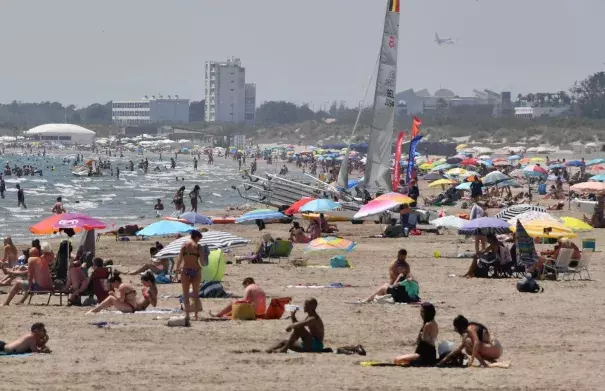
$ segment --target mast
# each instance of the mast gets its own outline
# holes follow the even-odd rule
[[[390,166],[395,110],[395,96],[397,73],[397,61],[399,34],[400,0],[387,0],[387,4],[376,83],[370,139],[366,164],[364,186],[369,190],[392,191]]]

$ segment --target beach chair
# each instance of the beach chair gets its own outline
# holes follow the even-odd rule
[[[62,290],[55,290],[53,291],[42,291],[28,292],[24,292],[24,294],[29,294],[28,305],[30,305],[33,297],[41,295],[42,296],[47,295],[48,299],[46,303],[46,306],[48,306],[52,297],[54,296],[58,296],[59,298],[59,305],[62,306],[62,302],[63,296],[69,297],[68,296],[69,294],[70,293]]]
[[[558,280],[559,274],[568,275],[570,274],[570,270],[569,266],[572,260],[573,249],[561,248],[559,251],[558,257],[555,261],[554,265],[548,265],[544,262],[542,273],[542,277],[546,271],[551,272],[555,274],[555,280]]]
[[[575,279],[576,275],[578,275],[580,280],[582,280],[582,272],[586,272],[588,276],[588,280],[592,279],[591,278],[590,273],[588,267],[591,261],[592,257],[594,253],[593,251],[583,251],[580,259],[575,267],[569,267],[569,270],[572,275],[572,279],[576,280]]]

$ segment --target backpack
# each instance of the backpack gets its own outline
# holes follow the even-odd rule
[[[518,291],[524,293],[541,293],[545,290],[530,276],[532,275],[526,275],[523,279],[517,282],[516,286]]]

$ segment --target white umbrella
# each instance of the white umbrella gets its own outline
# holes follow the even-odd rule
[[[203,232],[203,237],[199,242],[200,245],[207,245],[210,249],[225,248],[246,245],[251,241],[245,238],[236,236],[226,232],[216,231]],[[186,241],[191,238],[187,236],[175,240],[169,244],[156,254],[155,258],[159,259],[175,257],[179,255],[181,248]]]

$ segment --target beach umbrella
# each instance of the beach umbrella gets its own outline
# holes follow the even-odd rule
[[[512,187],[518,188],[522,186],[514,179],[510,178],[511,179],[501,182],[500,182],[495,185],[497,188]]]
[[[437,227],[440,227],[454,229],[461,229],[464,224],[468,222],[468,220],[463,219],[456,216],[447,216],[429,221],[429,223]]]
[[[469,165],[476,166],[478,165],[478,160],[473,158],[468,158],[463,160],[459,163],[462,165],[467,166]],[[489,157],[486,158],[489,160]]]
[[[276,219],[276,220],[280,219],[289,218],[282,213],[278,211],[270,209],[260,209],[248,212],[236,219],[236,223],[241,223],[258,220],[272,220]]]
[[[89,216],[78,213],[66,213],[62,214],[56,214],[49,217],[34,225],[29,228],[30,232],[39,235],[47,235],[52,234],[62,229],[70,228],[77,232],[84,230],[102,229],[106,228],[106,224]]]
[[[540,220],[543,221],[549,221],[562,224],[562,220],[559,219],[545,212],[535,211],[529,211],[518,215],[508,220],[509,224],[516,225],[517,221],[521,221],[524,225],[532,221]]]
[[[518,205],[514,205],[507,208],[503,210],[494,216],[495,217],[502,220],[508,221],[513,218],[524,213],[535,211],[533,212],[539,212],[546,213],[547,211],[545,207],[535,205],[525,204],[520,204]]]
[[[209,218],[203,215],[196,212],[190,211],[192,212],[186,212],[180,215],[179,214],[179,219],[182,219],[187,221],[188,223],[196,225],[211,225],[213,221]]]
[[[577,184],[576,184],[570,187],[570,190],[577,192],[581,192],[579,193],[585,192],[604,193],[605,191],[605,183],[601,182],[585,182]]]
[[[586,166],[584,165],[586,164],[579,160],[572,160],[565,163],[565,166],[570,167],[581,167]]]
[[[521,169],[517,169],[510,172],[509,175],[510,176],[514,178],[521,178],[526,177]]]
[[[605,182],[605,174],[597,174],[599,175],[595,175],[589,178],[589,181],[601,182]]]
[[[495,164],[490,160],[478,160],[477,163],[483,165],[485,165],[487,167],[491,167]]]
[[[586,166],[592,166],[600,164],[605,163],[605,159],[601,158],[596,158],[598,159],[593,159],[587,162],[586,161]]]
[[[523,173],[527,176],[546,176],[548,173],[547,169],[541,166],[537,165],[527,165],[527,166],[523,168]]]
[[[596,165],[598,166],[594,166],[590,167],[590,170],[593,171],[605,171],[605,167],[604,166]]]
[[[434,167],[433,167],[432,171],[436,171],[447,170],[453,167],[454,167],[454,165],[445,163],[447,164],[441,164]]]
[[[465,169],[461,168],[454,168],[452,169],[451,169],[444,173],[447,175],[454,176],[456,176],[463,175],[468,173],[469,172]]]
[[[529,159],[530,162],[537,163],[546,163],[546,159],[541,157],[533,157]]]
[[[440,179],[430,183],[428,187],[444,186],[453,184],[457,183],[456,181],[448,179]]]
[[[300,208],[306,204],[307,203],[315,199],[316,198],[308,197],[304,197],[290,205],[290,207],[284,211],[284,214],[289,215],[293,215],[297,213],[299,213]]]
[[[510,177],[498,171],[493,171],[488,174],[484,177],[482,179],[483,184],[487,186],[496,185],[497,183],[506,181],[511,179]]]
[[[318,251],[344,251],[349,252],[355,249],[357,245],[355,242],[345,239],[338,237],[322,237],[314,240],[308,243],[304,250],[305,252]]]
[[[549,166],[550,170],[556,169],[560,169],[566,167],[563,164],[557,163]]]
[[[468,144],[458,144],[460,145],[456,146],[456,150],[459,151],[464,149],[468,147]]]
[[[511,163],[510,163],[506,161],[497,161],[499,162],[495,162],[493,165],[497,167],[504,167],[511,166]]]
[[[446,159],[446,163],[451,164],[458,164],[463,161],[463,158],[458,156],[454,156]]]
[[[575,232],[588,232],[593,230],[594,228],[592,226],[585,222],[579,219],[567,216],[565,217],[561,217],[562,222],[565,226],[571,229]]]
[[[509,161],[513,161],[521,159],[522,158],[518,155],[511,155],[513,156],[509,156],[508,159]]]
[[[510,225],[505,221],[492,217],[482,217],[466,222],[458,231],[458,233],[464,235],[478,235],[499,234],[510,233]]]
[[[406,204],[410,204],[415,201],[411,198],[402,194],[394,192],[390,192],[382,195],[362,206],[359,211],[355,214],[353,218],[357,219],[381,213],[387,210],[389,210],[399,205]]]
[[[440,174],[435,172],[432,172],[422,177],[423,180],[432,181],[445,178],[444,176]]]
[[[526,222],[522,222],[522,224],[529,236],[536,238],[551,238],[555,239],[563,237],[575,237],[576,235],[571,228],[566,227],[562,222],[556,221],[549,219],[537,219]],[[516,222],[511,228],[514,233],[517,228]]]
[[[202,232],[202,238],[199,242],[200,245],[207,245],[211,249],[221,249],[238,246],[242,246],[248,244],[251,240],[231,234],[227,232],[215,231]],[[159,259],[172,258],[178,256],[182,247],[190,238],[188,235],[177,239],[173,241],[166,246],[155,255],[154,258]]]
[[[464,182],[457,186],[456,185],[456,189],[459,190],[470,191],[471,186],[472,182]]]
[[[314,212],[318,213],[331,211],[339,208],[342,206],[338,203],[328,199],[317,199],[310,201],[302,206],[299,210],[301,212]]]
[[[163,220],[149,225],[144,228],[136,233],[137,236],[159,236],[170,235],[189,232],[195,229],[191,225],[176,221]]]

